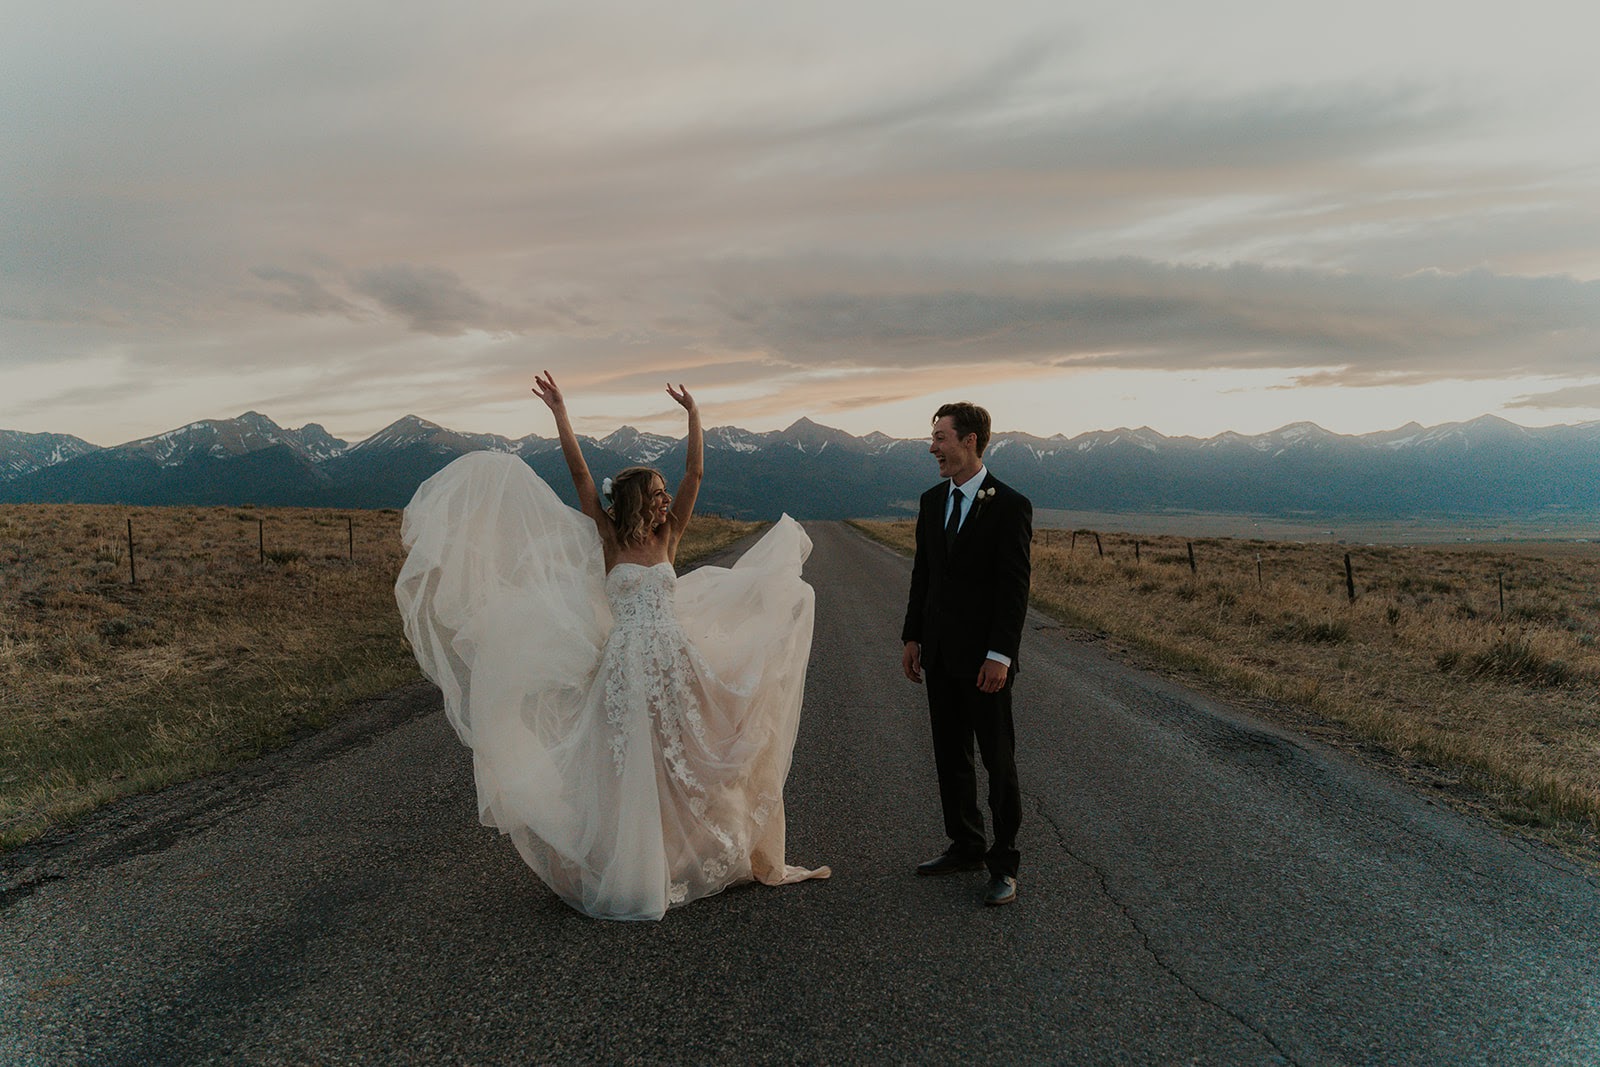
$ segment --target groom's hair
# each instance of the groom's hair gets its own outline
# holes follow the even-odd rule
[[[964,438],[970,434],[976,434],[976,451],[980,457],[985,450],[991,436],[991,421],[989,413],[984,408],[968,402],[959,402],[942,405],[935,413],[932,422],[937,423],[942,417],[951,416],[954,429],[959,438]]]

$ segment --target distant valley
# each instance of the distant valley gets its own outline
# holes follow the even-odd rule
[[[1041,510],[1152,515],[1187,512],[1270,517],[1317,527],[1332,519],[1552,523],[1565,528],[1600,519],[1600,422],[1532,429],[1488,416],[1429,428],[1414,424],[1381,433],[1342,436],[1304,422],[1256,436],[1168,437],[1144,427],[1042,437],[997,432],[984,459],[995,474],[1029,495]],[[465,452],[487,449],[520,456],[570,502],[572,493],[557,441],[540,436],[512,438],[451,430],[410,414],[358,444],[336,439],[315,423],[291,430],[251,411],[234,419],[204,420],[149,438],[106,448],[64,435],[0,431],[0,502],[238,505],[368,508],[402,507],[420,482]],[[759,433],[723,426],[707,431],[709,475],[700,507],[736,518],[772,519],[785,512],[800,518],[889,517],[913,513],[917,495],[938,478],[924,442],[873,434],[859,437],[802,418],[785,430]],[[603,438],[583,438],[583,449],[597,478],[634,463],[658,464],[672,482],[683,461],[684,441],[624,427]]]

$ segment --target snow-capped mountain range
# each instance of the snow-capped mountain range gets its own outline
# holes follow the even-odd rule
[[[275,445],[282,445],[311,462],[319,462],[336,456],[349,447],[346,442],[331,437],[320,424],[311,423],[297,430],[282,428],[268,417],[252,411],[230,420],[202,420],[155,436],[128,442],[116,447],[145,455],[163,467],[177,466],[201,454],[218,458],[255,452]]]
[[[73,436],[48,433],[28,433],[17,431],[0,430],[0,481],[4,481],[96,451],[98,447]]]
[[[1144,426],[1047,437],[1011,432],[994,434],[984,460],[997,475],[1030,495],[1037,506],[1107,511],[1193,510],[1366,516],[1600,514],[1600,422],[1532,429],[1486,415],[1472,421],[1425,428],[1415,423],[1379,433],[1343,436],[1301,421],[1258,436],[1224,433],[1211,438],[1169,437]],[[255,411],[234,418],[196,422],[162,434],[105,448],[65,435],[0,431],[0,502],[63,501],[140,504],[237,503],[358,507],[401,507],[419,482],[467,451],[490,450],[520,456],[566,497],[571,495],[557,440],[534,435],[517,438],[457,431],[409,414],[355,445],[333,437],[315,422],[292,430]],[[910,510],[918,493],[937,478],[923,439],[902,439],[875,432],[861,437],[802,418],[784,430],[757,433],[726,425],[706,431],[710,473],[701,499],[710,510],[768,519],[782,512],[817,518],[891,514]],[[635,462],[672,468],[682,462],[683,440],[623,427],[604,437],[581,439],[597,478]]]

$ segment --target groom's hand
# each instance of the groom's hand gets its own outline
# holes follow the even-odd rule
[[[1004,687],[1008,673],[1008,666],[993,659],[985,659],[978,675],[977,686],[982,692],[990,694],[998,692]]]
[[[913,641],[907,641],[904,647],[902,665],[905,676],[914,683],[921,684],[922,680],[922,670],[920,658],[920,643]]]

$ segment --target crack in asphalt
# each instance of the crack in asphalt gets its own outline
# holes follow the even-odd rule
[[[1593,870],[1563,856],[1551,854],[1549,845],[1532,843],[1525,839],[1501,832],[1500,836],[1516,851],[1536,863],[1558,873],[1569,875],[1576,875],[1593,884],[1600,884],[1600,876]]]
[[[50,873],[22,881],[15,885],[0,888],[0,912],[31,895],[48,884],[65,879],[65,875]]]
[[[1198,1001],[1228,1017],[1266,1042],[1280,1054],[1288,1064],[1298,1066],[1298,1061],[1272,1035],[1233,1009],[1209,997],[1190,981],[1177,969],[1166,961],[1155,947],[1150,936],[1128,906],[1120,900],[1112,890],[1103,868],[1081,855],[1071,847],[1062,828],[1050,814],[1041,797],[1033,796],[1034,806],[1038,815],[1054,832],[1058,844],[1067,856],[1093,873],[1105,898],[1115,906],[1136,934],[1149,957],[1182,988]]]

